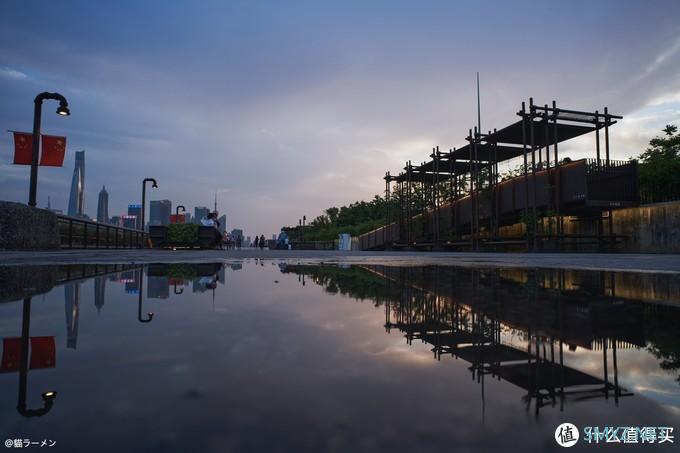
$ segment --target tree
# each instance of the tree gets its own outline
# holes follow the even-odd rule
[[[676,125],[668,125],[662,130],[665,136],[658,136],[650,140],[648,149],[639,156],[639,181],[644,200],[652,202],[676,199],[680,198],[680,134],[677,133],[678,129]]]

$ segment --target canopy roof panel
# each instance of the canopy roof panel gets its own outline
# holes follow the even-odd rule
[[[522,123],[522,119],[512,124],[485,137],[485,141],[500,143],[523,145]],[[596,130],[594,126],[588,126],[557,123],[557,143],[562,142]],[[536,146],[542,147],[546,145],[545,128],[546,122],[542,120],[534,121],[534,141]],[[548,122],[548,140],[549,144],[554,144],[554,124]],[[530,125],[527,123],[526,136],[527,144],[530,144]]]
[[[493,146],[486,143],[482,143],[477,145],[477,158],[479,161],[490,162],[498,161],[499,162],[511,159],[523,155],[523,147],[500,145]],[[474,148],[468,144],[461,148],[457,149],[451,153],[450,158],[458,160],[472,160],[474,157]]]

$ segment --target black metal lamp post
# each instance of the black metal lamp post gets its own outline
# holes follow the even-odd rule
[[[153,178],[145,178],[143,181],[142,199],[141,216],[141,229],[144,230],[145,228],[145,212],[146,192],[146,182],[152,182],[152,188],[158,188],[157,181]]]
[[[184,206],[182,205],[177,205],[176,208],[176,217],[178,221],[179,219],[179,211],[181,207],[183,213],[187,212],[186,211]]]
[[[36,207],[37,191],[38,163],[39,159],[39,148],[41,125],[42,102],[47,99],[50,99],[59,101],[59,106],[56,111],[57,114],[64,116],[70,115],[70,111],[68,107],[68,103],[65,97],[58,93],[43,92],[37,95],[34,101],[33,139],[32,148],[31,171],[30,175],[29,206]]]
[[[51,390],[42,393],[43,407],[38,409],[27,409],[27,395],[29,363],[29,340],[31,301],[31,297],[24,299],[23,304],[21,350],[19,377],[19,390],[17,407],[17,411],[24,417],[38,417],[46,414],[52,407],[57,394],[56,392]]]
[[[138,298],[138,321],[142,323],[148,323],[152,321],[154,314],[153,312],[148,312],[147,315],[148,317],[145,319],[142,318],[142,309],[143,287],[144,271],[143,267],[140,271],[139,297]]]

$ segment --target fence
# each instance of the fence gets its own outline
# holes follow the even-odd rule
[[[680,181],[675,181],[666,183],[652,182],[640,180],[639,183],[640,204],[645,204],[667,202],[680,200]]]
[[[77,248],[144,248],[147,238],[147,233],[141,230],[122,227],[91,221],[89,220],[58,214],[58,227],[61,247],[70,249]]]

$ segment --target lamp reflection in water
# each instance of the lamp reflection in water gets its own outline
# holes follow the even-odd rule
[[[140,271],[139,297],[138,300],[138,321],[142,323],[147,323],[152,321],[154,314],[153,312],[148,312],[146,319],[142,318],[142,307],[143,289],[144,271],[143,267]]]
[[[31,299],[30,297],[23,300],[22,330],[21,345],[21,360],[19,374],[19,390],[17,407],[17,411],[24,417],[37,417],[42,416],[50,411],[54,403],[57,393],[55,390],[49,390],[42,393],[43,407],[36,409],[27,409],[27,391],[29,364],[29,342]]]

